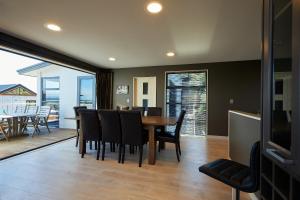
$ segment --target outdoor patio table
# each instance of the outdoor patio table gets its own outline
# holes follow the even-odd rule
[[[21,113],[19,114],[15,113],[17,114],[5,115],[0,115],[0,119],[4,119],[7,120],[9,128],[8,131],[8,137],[12,137],[21,135],[25,132],[22,131],[24,126],[23,121],[28,117],[32,117],[36,116],[33,114],[29,114]]]

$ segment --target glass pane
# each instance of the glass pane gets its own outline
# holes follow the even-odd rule
[[[44,78],[43,81],[44,79],[44,83],[43,88],[48,89],[59,89],[59,79],[57,78]]]
[[[291,129],[292,115],[291,104],[292,96],[291,98],[292,84],[292,15],[292,6],[290,0],[274,0],[274,10],[275,12],[273,18],[273,100],[272,125],[272,129],[271,140],[275,143],[285,148],[286,149],[290,150],[291,140]]]
[[[186,110],[186,114],[181,130],[181,134],[201,135],[205,135],[207,131],[206,125],[207,115],[207,104],[206,72],[184,72],[183,73],[167,74],[167,81],[166,100],[167,104],[166,106],[167,116],[172,117],[178,117],[182,109]],[[172,128],[168,127],[168,131],[172,131]]]
[[[80,77],[79,99],[79,105],[82,106],[87,106],[90,110],[90,108],[94,108],[94,90],[95,86],[94,85],[94,81],[93,77],[82,77],[81,79]]]

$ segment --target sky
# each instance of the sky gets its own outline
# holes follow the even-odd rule
[[[1,50],[0,51],[0,75],[1,73],[0,80],[0,85],[11,84],[21,84],[35,92],[37,92],[37,85],[36,78],[17,74],[17,70],[41,62],[40,60],[32,59],[27,57],[12,53]]]

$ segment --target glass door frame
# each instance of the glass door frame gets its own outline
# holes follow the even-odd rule
[[[165,77],[164,84],[164,110],[163,108],[164,116],[168,115],[167,114],[167,105],[167,75],[171,73],[198,73],[205,72],[206,74],[206,130],[207,132],[205,136],[208,135],[208,128],[209,110],[209,104],[208,100],[209,92],[209,76],[208,69],[206,68],[202,69],[196,70],[181,70],[169,71],[165,71],[165,74],[164,79]]]
[[[91,75],[89,76],[78,76],[77,81],[77,103],[79,107],[80,105],[80,94],[81,80],[86,79],[92,79],[93,81],[93,85],[94,87],[92,93],[93,91],[92,96],[92,105],[93,109],[96,109],[96,79],[95,75]]]

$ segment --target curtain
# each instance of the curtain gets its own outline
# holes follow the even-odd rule
[[[97,104],[97,109],[112,109],[113,99],[113,72],[106,72],[100,71],[96,73],[96,86]]]

